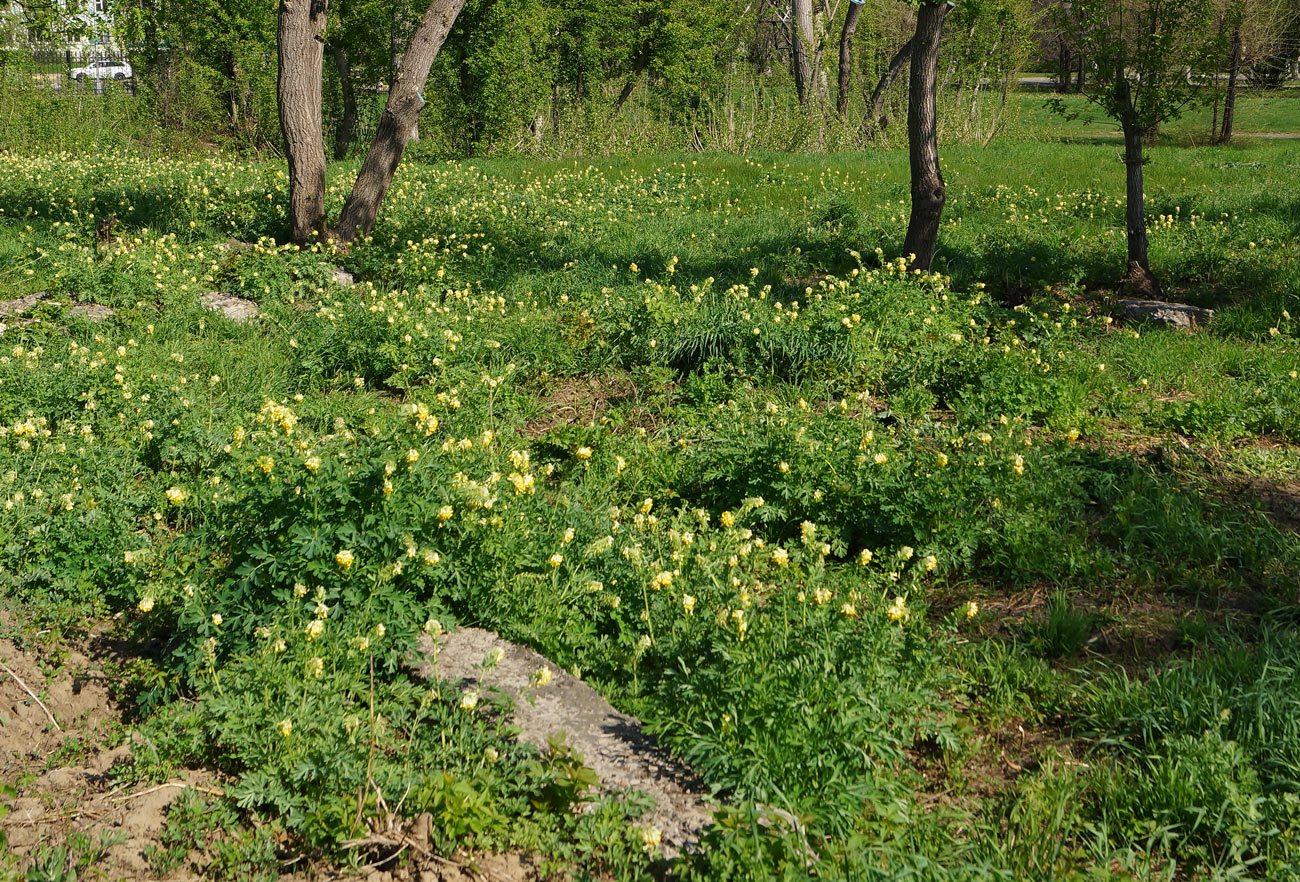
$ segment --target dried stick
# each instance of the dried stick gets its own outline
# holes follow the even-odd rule
[[[12,678],[36,703],[44,712],[57,732],[62,730],[53,714],[45,704],[27,685],[15,672],[2,662],[0,662],[0,668]]]

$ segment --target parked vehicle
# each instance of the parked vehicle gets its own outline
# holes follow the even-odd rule
[[[80,82],[89,79],[122,81],[133,77],[133,68],[128,62],[120,60],[98,60],[86,66],[72,69],[71,74],[73,79]]]

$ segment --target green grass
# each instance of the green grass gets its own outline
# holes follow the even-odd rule
[[[1078,117],[1072,119],[1059,116],[1046,107],[1048,92],[1022,91],[1013,96],[1019,105],[1018,121],[1023,135],[1032,139],[1049,138],[1075,141],[1119,138],[1118,125],[1103,114],[1100,109],[1075,93],[1062,96],[1068,110]],[[1234,118],[1234,135],[1249,139],[1253,133],[1300,133],[1300,89],[1290,88],[1260,90],[1244,86],[1239,93]],[[1177,144],[1207,145],[1212,139],[1210,130],[1214,115],[1212,105],[1190,107],[1182,116],[1163,125],[1161,135]]]
[[[935,274],[916,275],[897,261],[907,197],[905,154],[644,157],[561,161],[485,160],[403,165],[375,234],[343,257],[281,244],[285,182],[278,165],[225,160],[6,155],[0,178],[0,298],[50,292],[4,340],[0,361],[0,589],[28,631],[121,612],[116,635],[143,648],[130,685],[151,744],[121,779],[160,781],[184,763],[221,772],[228,793],[212,805],[181,804],[154,862],[171,869],[213,830],[221,834],[193,869],[220,874],[302,853],[351,860],[340,845],[404,792],[403,815],[435,814],[437,849],[522,850],[613,878],[649,878],[666,866],[643,846],[639,803],[604,800],[596,813],[570,813],[572,763],[513,744],[488,703],[466,710],[453,689],[414,682],[400,662],[419,631],[461,623],[489,626],[575,669],[698,769],[725,807],[699,854],[666,870],[683,878],[803,878],[809,848],[820,879],[1291,879],[1300,863],[1294,634],[1300,541],[1246,482],[1293,487],[1300,461],[1299,204],[1292,194],[1300,144],[1152,149],[1148,168],[1153,266],[1172,295],[1220,310],[1211,326],[1191,335],[1112,320],[1110,294],[1123,268],[1122,167],[1111,144],[1006,143],[943,151],[949,198]],[[255,299],[262,316],[244,327],[202,310],[197,294],[212,289]],[[93,325],[70,310],[88,300],[113,307],[114,317]],[[759,819],[774,806],[797,815],[805,834]],[[343,290],[328,278],[341,261],[361,285]],[[352,165],[331,169],[336,210]]]

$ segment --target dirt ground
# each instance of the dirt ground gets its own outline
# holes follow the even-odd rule
[[[88,843],[81,855],[99,878],[152,878],[144,851],[156,842],[168,807],[190,785],[209,789],[210,778],[194,774],[159,786],[130,789],[113,785],[112,768],[131,758],[130,730],[122,724],[122,715],[112,699],[100,660],[73,649],[50,658],[18,647],[11,640],[0,640],[0,779],[14,791],[4,799],[10,809],[0,822],[11,852],[10,859],[21,867],[37,861],[49,867],[56,849],[75,841]]]

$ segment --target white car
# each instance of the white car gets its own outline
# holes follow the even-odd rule
[[[133,69],[129,63],[119,60],[99,60],[86,66],[72,69],[71,74],[72,78],[77,81],[82,81],[86,79],[122,81],[133,77]]]

